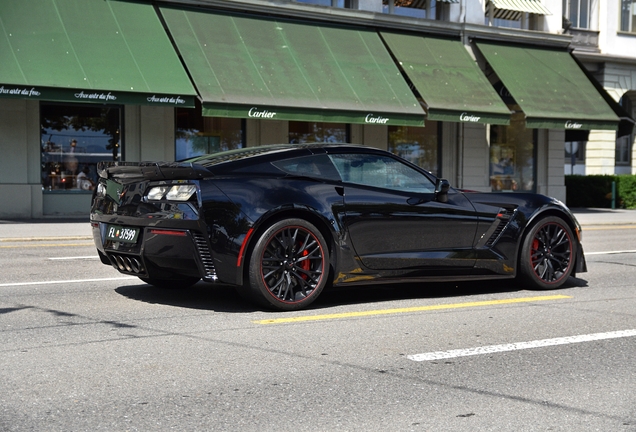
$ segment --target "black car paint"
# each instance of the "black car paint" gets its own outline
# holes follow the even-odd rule
[[[329,243],[333,281],[337,284],[402,281],[422,278],[436,280],[512,277],[516,276],[519,247],[523,234],[535,218],[550,214],[561,216],[574,232],[580,229],[572,214],[556,200],[537,194],[479,193],[450,189],[443,201],[433,194],[417,196],[344,183],[331,179],[289,175],[273,167],[272,162],[284,157],[350,151],[387,154],[371,148],[342,145],[338,146],[303,146],[292,148],[283,146],[242,159],[232,159],[207,166],[195,163],[135,163],[106,164],[101,168],[103,182],[109,192],[102,197],[94,193],[91,214],[94,238],[103,263],[111,264],[108,254],[137,257],[143,261],[146,277],[195,276],[236,285],[243,284],[245,263],[260,233],[277,220],[294,217],[306,219],[317,227]],[[143,196],[151,186],[185,181],[198,186],[197,200],[185,203],[151,203]],[[141,227],[140,240],[133,245],[105,240],[105,224]],[[577,271],[585,271],[585,263],[580,244],[576,241]],[[425,247],[420,250],[415,246],[418,239],[425,239]],[[434,183],[435,177],[415,166]],[[171,231],[184,232],[183,236],[172,235]],[[213,259],[213,266],[205,262],[207,257]]]

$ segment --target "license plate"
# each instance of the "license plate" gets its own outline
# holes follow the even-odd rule
[[[139,229],[137,228],[124,227],[116,225],[107,225],[106,234],[106,239],[125,243],[136,243],[139,233]]]

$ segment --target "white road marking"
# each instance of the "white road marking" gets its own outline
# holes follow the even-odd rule
[[[514,343],[453,350],[432,352],[412,355],[408,355],[407,358],[414,361],[427,361],[454,358],[468,356],[489,354],[527,349],[550,346],[562,345],[586,342],[636,336],[636,329],[631,330],[627,330],[574,336]]]
[[[585,252],[585,256],[592,255],[606,255],[613,254],[632,253],[636,253],[636,250],[623,250],[621,251],[615,251],[595,252]]]
[[[79,257],[55,257],[47,258],[50,260],[84,260],[95,259],[99,259],[99,256],[83,256]]]
[[[78,283],[93,282],[107,281],[126,280],[138,280],[137,277],[130,276],[128,277],[102,278],[89,279],[71,280],[61,280],[49,281],[13,283],[6,283],[0,284],[0,287],[19,286],[39,285],[58,284]]]

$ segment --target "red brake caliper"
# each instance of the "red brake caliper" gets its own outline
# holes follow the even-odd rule
[[[309,271],[310,267],[310,265],[309,260],[306,259],[301,262],[300,265],[301,268],[306,271]],[[305,249],[302,254],[303,257],[305,257],[309,255],[309,252]],[[305,274],[302,274],[302,278],[305,280],[309,279],[307,278],[309,277]]]
[[[539,247],[539,240],[535,238],[532,243],[531,259],[533,261],[532,263],[534,266],[534,260],[532,257],[534,257],[538,251]]]

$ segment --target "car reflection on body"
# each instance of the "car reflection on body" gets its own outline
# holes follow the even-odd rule
[[[200,280],[233,284],[243,296],[275,310],[297,310],[312,304],[326,286],[417,281],[447,281],[516,278],[532,289],[558,289],[571,275],[586,271],[579,224],[566,206],[556,199],[529,193],[478,193],[451,188],[448,182],[386,151],[348,144],[307,144],[254,147],[202,156],[180,162],[104,162],[99,165],[100,179],[93,196],[90,216],[94,239],[102,262],[157,287],[189,287]]]

